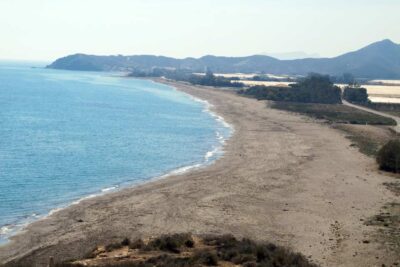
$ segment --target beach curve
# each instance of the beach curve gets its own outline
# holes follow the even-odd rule
[[[24,258],[24,262],[35,262],[39,266],[46,266],[50,255],[59,260],[79,258],[95,246],[125,237],[134,238],[177,232],[191,232],[195,234],[222,233],[231,233],[239,237],[247,237],[259,240],[267,240],[288,246],[306,255],[323,266],[364,266],[382,261],[375,259],[387,253],[373,244],[366,245],[359,241],[371,231],[359,220],[377,213],[381,205],[391,200],[391,195],[382,185],[389,177],[376,172],[373,161],[359,153],[342,134],[330,128],[303,117],[268,108],[266,102],[240,97],[232,93],[213,89],[206,89],[178,83],[166,83],[185,92],[210,102],[215,112],[225,118],[235,129],[235,133],[226,143],[224,156],[206,168],[196,169],[182,175],[175,175],[132,188],[90,199],[56,213],[44,220],[31,224],[24,232],[13,238],[10,244],[0,249],[0,261]]]

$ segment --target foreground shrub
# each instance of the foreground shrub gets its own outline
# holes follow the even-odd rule
[[[377,160],[378,163],[380,167],[380,169],[387,171],[398,173],[400,173],[400,140],[392,140],[387,143],[378,151]]]
[[[270,243],[258,243],[248,239],[237,240],[236,238],[230,235],[227,235],[219,237],[206,237],[203,242],[208,245],[212,245],[217,247],[217,253],[220,260],[231,262],[238,265],[249,266],[290,266],[305,267],[316,266],[308,262],[308,261],[303,255],[291,252],[287,249]]]
[[[200,251],[196,253],[193,258],[193,262],[196,263],[203,264],[209,266],[217,266],[218,264],[218,257],[215,252],[207,251]]]
[[[287,249],[270,243],[260,243],[247,239],[238,240],[233,235],[213,236],[197,237],[195,242],[190,234],[177,234],[173,235],[164,235],[158,238],[152,240],[147,244],[137,241],[128,243],[132,247],[134,243],[139,244],[141,248],[133,250],[132,259],[116,260],[112,256],[108,259],[106,255],[97,255],[96,259],[103,259],[104,262],[95,266],[110,267],[182,267],[205,266],[229,266],[233,265],[247,267],[316,267],[316,265],[309,262],[302,254],[294,253]],[[86,266],[84,262],[77,263],[72,262],[70,263],[56,264],[56,267],[80,267]],[[129,242],[122,242],[126,244]]]
[[[120,243],[112,243],[106,246],[105,249],[108,252],[118,249],[121,249],[123,247],[122,242]]]
[[[164,235],[149,242],[145,249],[148,250],[158,250],[171,252],[175,253],[179,253],[180,252],[180,248],[184,246],[187,247],[193,247],[194,242],[190,234],[175,234],[171,235]]]
[[[130,242],[129,247],[131,249],[143,249],[145,246],[145,244],[142,239],[137,239],[136,241],[132,242]]]

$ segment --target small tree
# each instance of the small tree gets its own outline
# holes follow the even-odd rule
[[[377,157],[377,162],[382,170],[398,173],[400,173],[400,140],[391,140],[382,147],[379,151]]]
[[[343,98],[348,101],[350,102],[359,103],[367,103],[369,102],[367,90],[365,88],[361,88],[351,87],[349,86],[344,89]]]

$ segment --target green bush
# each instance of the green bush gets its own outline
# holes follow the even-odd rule
[[[246,90],[241,90],[237,93],[254,97],[257,99],[262,100],[282,101],[289,102],[314,103],[333,104],[341,104],[341,89],[332,83],[329,76],[315,74],[311,74],[307,77],[300,80],[295,84],[291,84],[290,87],[285,87],[253,86]]]
[[[243,87],[243,84],[239,82],[231,82],[231,79],[228,78],[215,76],[211,71],[208,71],[204,76],[193,74],[189,77],[188,82],[195,85],[211,86],[218,87]]]
[[[347,87],[344,89],[343,98],[346,100],[350,102],[357,103],[365,104],[369,103],[369,100],[367,90],[364,88],[357,88],[351,87]]]
[[[150,242],[149,243],[146,248],[148,250],[153,250],[157,249],[163,251],[171,252],[175,253],[179,253],[182,246],[191,247],[193,247],[194,242],[190,234],[188,234],[182,233],[184,234],[163,235],[160,237],[155,239]]]
[[[380,169],[387,171],[398,173],[400,173],[400,140],[391,140],[382,147],[379,151],[377,157],[377,161],[380,167]]]

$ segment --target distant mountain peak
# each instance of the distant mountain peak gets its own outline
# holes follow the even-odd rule
[[[400,45],[393,42],[392,40],[388,39],[384,39],[384,40],[373,43],[365,47],[366,48],[377,47],[375,48],[385,49],[393,47],[399,47]]]
[[[389,39],[385,39],[376,43],[389,44],[393,44],[398,45],[391,40]]]

